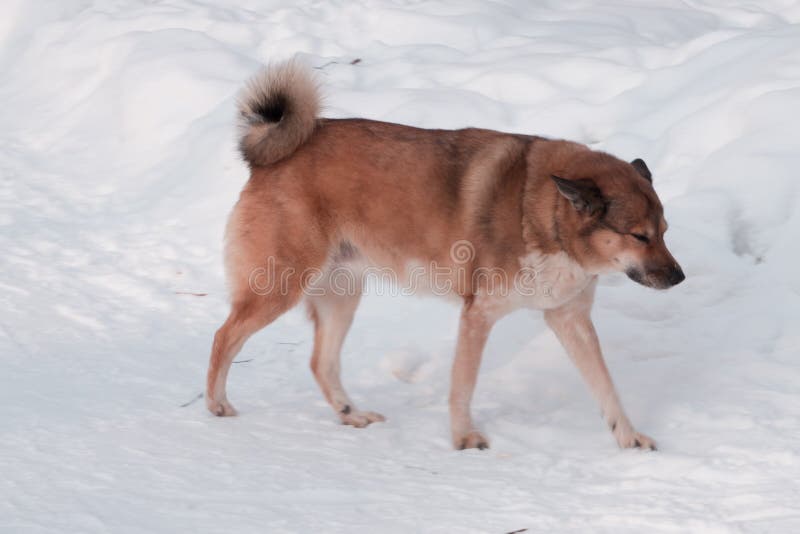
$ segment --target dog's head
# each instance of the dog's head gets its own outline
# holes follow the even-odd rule
[[[663,290],[678,284],[685,279],[683,271],[666,246],[664,236],[667,226],[660,201],[652,185],[652,174],[641,158],[628,163],[601,152],[585,151],[567,165],[562,176],[550,176],[559,192],[567,200],[561,223],[567,225],[569,244],[572,253],[587,271],[598,273],[612,271],[625,272],[629,278],[643,285]]]

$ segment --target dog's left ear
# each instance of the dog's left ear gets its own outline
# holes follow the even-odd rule
[[[649,169],[646,164],[641,158],[638,158],[632,161],[631,160],[631,165],[635,168],[638,173],[649,182],[652,183],[652,175]]]
[[[560,194],[570,201],[573,207],[578,211],[590,216],[596,215],[605,210],[606,203],[598,186],[590,179],[585,179],[569,180],[551,174],[551,178],[557,187]]]

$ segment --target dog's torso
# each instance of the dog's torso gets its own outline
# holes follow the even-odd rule
[[[239,204],[253,204],[253,211],[269,207],[301,222],[296,228],[286,225],[281,232],[308,234],[288,237],[294,241],[310,238],[309,227],[319,229],[322,239],[307,245],[325,247],[327,269],[348,268],[359,274],[379,272],[385,282],[384,268],[392,271],[389,278],[403,292],[452,296],[487,295],[508,311],[519,307],[546,308],[556,307],[582,290],[592,278],[559,247],[553,212],[557,204],[554,191],[543,188],[536,196],[536,207],[523,217],[523,198],[531,201],[530,159],[534,150],[539,158],[549,157],[550,140],[478,129],[454,130],[428,130],[362,119],[321,120],[310,140],[298,149],[289,162],[280,162],[267,169],[255,169]],[[251,217],[241,218],[249,232],[255,231]]]

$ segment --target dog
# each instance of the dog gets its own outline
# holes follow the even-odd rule
[[[226,227],[225,263],[231,298],[231,314],[215,334],[207,377],[206,406],[217,417],[237,414],[226,395],[226,380],[232,361],[249,336],[304,300],[315,329],[311,371],[328,402],[343,424],[362,427],[385,419],[381,414],[356,408],[340,382],[340,349],[362,295],[364,275],[372,265],[393,272],[403,284],[423,265],[434,265],[440,280],[416,285],[458,300],[462,304],[449,401],[453,447],[487,449],[490,440],[473,424],[470,406],[484,346],[493,324],[505,314],[522,307],[540,310],[590,388],[619,447],[657,448],[653,439],[635,430],[625,413],[606,366],[590,315],[599,274],[623,271],[633,282],[663,290],[684,281],[684,273],[663,242],[667,224],[647,166],[641,158],[628,162],[574,142],[481,129],[435,130],[358,118],[340,119],[321,118],[318,87],[308,69],[293,61],[272,66],[252,78],[239,97],[240,151],[251,172]],[[343,272],[356,282],[345,291],[334,282]]]

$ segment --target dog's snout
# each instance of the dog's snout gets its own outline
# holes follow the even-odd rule
[[[673,263],[645,270],[644,274],[634,269],[629,270],[627,273],[630,278],[644,285],[658,289],[666,289],[674,286],[682,282],[685,278],[683,271],[677,263]]]
[[[670,285],[673,286],[680,284],[685,278],[685,274],[684,273],[679,265],[675,265],[670,271],[669,280]]]

